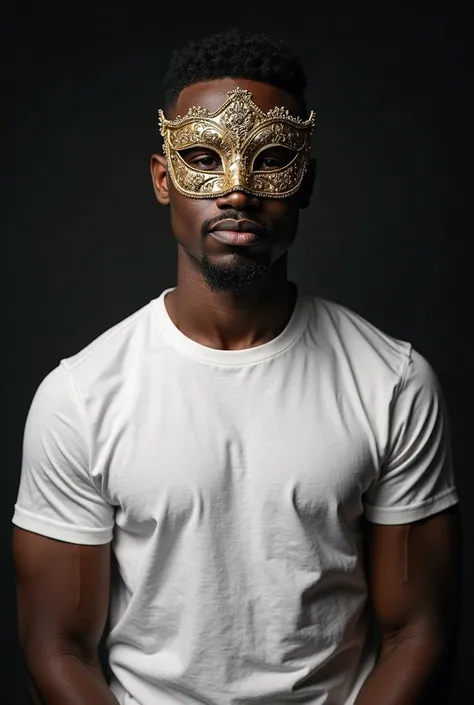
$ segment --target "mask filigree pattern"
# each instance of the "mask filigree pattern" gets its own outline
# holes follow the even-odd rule
[[[284,198],[294,194],[300,187],[308,165],[311,135],[316,116],[312,110],[307,120],[292,116],[285,107],[276,107],[265,113],[254,103],[251,92],[237,87],[228,93],[227,99],[217,111],[213,112],[199,106],[193,106],[183,117],[179,116],[174,120],[167,120],[160,109],[159,114],[160,131],[164,140],[163,151],[167,158],[170,176],[176,188],[181,194],[194,198],[215,198],[235,190],[240,190],[262,197]],[[211,149],[220,157],[221,165],[218,170],[197,169],[186,162],[181,152],[196,147]],[[275,169],[254,169],[256,157],[270,147],[283,147],[295,153],[285,165]]]

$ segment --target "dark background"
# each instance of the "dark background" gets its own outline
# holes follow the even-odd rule
[[[14,586],[10,552],[12,514],[19,478],[23,428],[31,399],[40,381],[61,359],[77,352],[94,338],[175,283],[176,248],[168,223],[168,211],[155,203],[149,175],[149,155],[158,148],[157,110],[161,105],[161,80],[170,51],[190,38],[227,26],[261,29],[290,41],[298,50],[309,75],[308,104],[318,112],[313,144],[318,161],[317,183],[312,205],[303,215],[300,233],[290,256],[290,277],[318,294],[345,304],[394,336],[411,342],[432,363],[442,384],[450,411],[454,456],[466,535],[465,602],[456,685],[449,703],[474,703],[471,636],[474,626],[473,497],[471,437],[473,418],[468,339],[472,323],[472,223],[473,155],[472,14],[467,4],[453,3],[428,7],[419,3],[312,4],[312,19],[303,4],[252,6],[221,3],[153,4],[138,1],[118,4],[65,2],[11,3],[3,8],[1,45],[2,99],[2,165],[3,313],[2,437],[1,548],[1,705],[26,705],[23,671],[16,636]]]

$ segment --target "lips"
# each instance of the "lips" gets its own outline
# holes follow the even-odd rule
[[[234,246],[241,246],[250,245],[259,241],[261,235],[265,232],[265,228],[250,220],[237,220],[227,219],[218,222],[209,231],[211,236],[222,244]]]
[[[244,219],[245,220],[236,220],[226,219],[215,224],[210,230],[210,232],[223,231],[227,231],[243,233],[253,233],[257,235],[262,235],[266,231],[264,227],[252,221]]]
[[[235,245],[239,246],[244,245],[249,245],[259,240],[258,237],[255,233],[249,232],[225,231],[216,230],[210,233],[211,237],[226,245]]]

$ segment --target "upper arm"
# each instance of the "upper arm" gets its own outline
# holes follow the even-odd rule
[[[91,434],[84,404],[72,376],[63,364],[50,372],[38,387],[30,407],[25,426],[20,484],[14,514],[13,553],[17,579],[17,596],[20,640],[30,670],[41,673],[49,660],[57,654],[73,654],[97,667],[97,647],[105,625],[108,609],[110,558],[110,543],[113,535],[114,507],[107,501],[94,474]]]
[[[13,555],[17,581],[18,619],[20,642],[28,662],[35,661],[38,656],[43,660],[47,657],[73,649],[84,658],[95,660],[97,647],[104,629],[108,612],[110,572],[110,544],[96,545],[80,545],[55,540],[14,527],[13,540]]]
[[[365,517],[376,524],[402,525],[412,523],[448,508],[458,502],[452,456],[449,417],[444,397],[437,377],[429,362],[412,348],[404,373],[393,390],[387,414],[382,414],[384,431],[381,437],[381,447],[383,454],[377,476],[364,495]]]
[[[424,519],[403,525],[368,524],[368,564],[370,593],[372,602],[384,635],[396,634],[399,630],[407,628],[418,629],[441,643],[445,643],[448,626],[456,624],[455,613],[460,606],[462,562],[462,531],[459,510],[457,505]]]
[[[38,388],[31,403],[24,430],[21,475],[13,522],[16,526],[52,539],[78,544],[99,545],[108,543],[112,539],[114,522],[114,508],[103,494],[99,478],[94,477],[94,457],[91,427],[86,415],[85,407],[70,373],[61,364],[46,376]]]
[[[461,588],[461,526],[453,467],[448,413],[442,391],[434,370],[425,358],[411,348],[404,375],[395,389],[390,408],[386,450],[378,477],[366,494],[365,503],[369,544],[368,565],[371,597],[384,634],[393,634],[407,626],[426,629],[436,638],[445,638],[440,634],[448,625],[446,607],[452,598],[458,607],[457,595]]]

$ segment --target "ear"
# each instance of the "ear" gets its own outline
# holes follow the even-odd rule
[[[302,185],[300,189],[300,209],[306,209],[309,205],[313,191],[316,176],[317,164],[317,160],[312,157],[309,161],[307,171],[306,171]]]
[[[169,205],[170,200],[169,197],[167,163],[166,158],[162,155],[154,154],[151,156],[150,169],[154,191],[158,202],[162,205]]]

